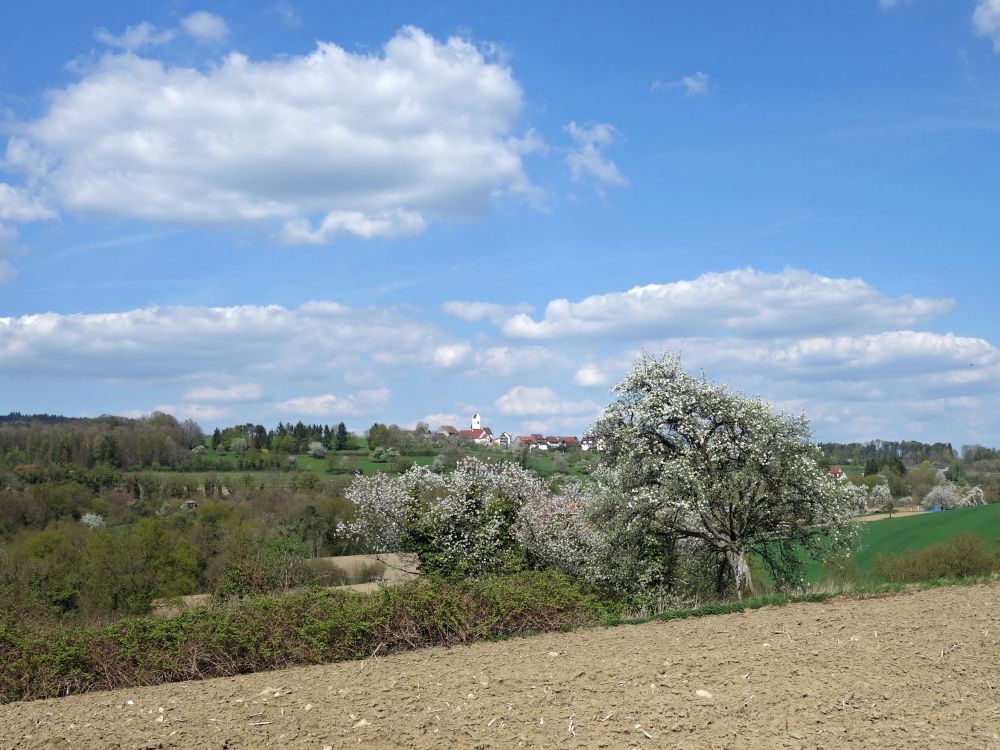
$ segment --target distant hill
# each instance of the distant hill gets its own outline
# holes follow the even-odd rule
[[[56,424],[79,421],[83,418],[76,417],[68,417],[60,415],[40,414],[23,414],[19,412],[12,412],[6,415],[0,415],[0,424],[29,424],[33,423]]]

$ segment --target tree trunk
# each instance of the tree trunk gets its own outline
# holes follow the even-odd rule
[[[727,550],[726,555],[727,559],[733,571],[738,599],[742,599],[746,596],[751,598],[754,594],[751,573],[746,557],[745,551],[741,549],[737,551],[733,550]]]

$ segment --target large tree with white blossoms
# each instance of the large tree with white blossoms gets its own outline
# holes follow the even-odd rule
[[[819,465],[806,418],[776,413],[762,399],[749,397],[686,372],[676,355],[643,356],[612,392],[615,397],[593,428],[609,461],[617,496],[605,509],[605,523],[630,531],[631,539],[641,538],[642,553],[655,563],[671,566],[679,554],[708,553],[715,561],[720,582],[727,571],[740,597],[754,593],[749,563],[752,554],[762,560],[776,582],[791,583],[801,569],[803,552],[816,556],[849,545],[855,533],[851,519],[857,503],[853,486],[833,480]]]

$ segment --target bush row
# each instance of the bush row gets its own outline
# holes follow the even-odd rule
[[[874,563],[876,572],[884,581],[901,583],[984,576],[1000,571],[1000,545],[986,543],[977,533],[968,532],[943,543],[902,554],[879,556]]]
[[[284,597],[264,597],[160,619],[133,619],[98,628],[73,628],[49,631],[13,621],[0,622],[0,702],[45,698],[89,691],[241,674],[296,665],[342,661],[432,645],[449,645],[608,622],[621,617],[623,609],[559,575],[534,572],[481,581],[421,581],[369,595],[325,590]]]

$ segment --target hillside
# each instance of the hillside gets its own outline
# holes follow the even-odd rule
[[[432,648],[369,660],[0,706],[0,747],[46,748],[67,746],[121,748],[250,747],[408,747],[547,747],[934,748],[995,746],[1000,724],[995,657],[1000,621],[1000,584],[943,588],[876,599],[842,599],[698,619],[585,630],[446,649]]]

